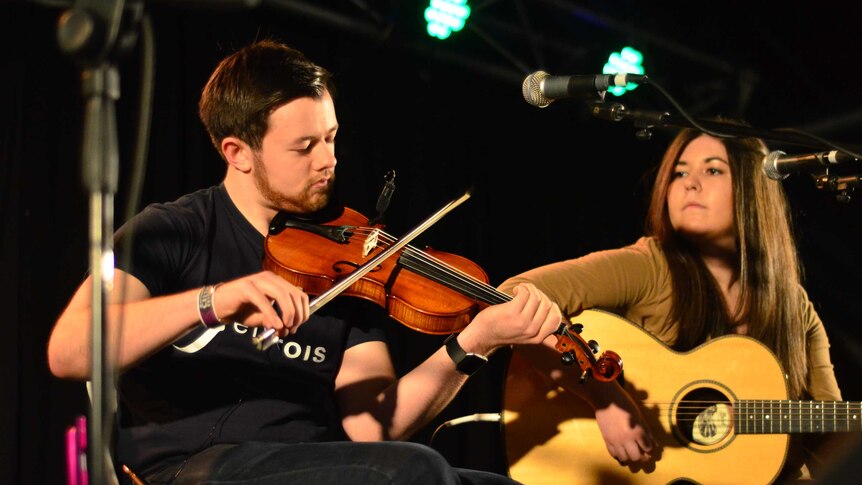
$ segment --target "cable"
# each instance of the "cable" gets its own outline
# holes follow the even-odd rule
[[[640,83],[644,84],[648,84],[652,86],[668,99],[668,100],[687,121],[693,126],[704,133],[705,133],[717,138],[734,138],[737,136],[730,134],[720,133],[706,128],[701,125],[693,118],[685,110],[661,85],[651,80],[647,76],[644,76]]]
[[[447,428],[467,423],[478,422],[502,422],[502,413],[476,413],[456,418],[446,421],[437,427],[429,440],[429,447],[433,444],[435,438],[438,432],[444,428]]]

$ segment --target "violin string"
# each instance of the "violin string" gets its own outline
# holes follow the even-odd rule
[[[414,260],[425,264],[429,270],[436,272],[427,276],[440,276],[454,285],[468,296],[474,297],[487,303],[505,302],[511,299],[508,295],[462,271],[431,255],[408,244],[405,248],[405,253]],[[379,235],[377,247],[387,247],[398,239],[380,229],[360,228],[355,228],[355,233],[366,236],[370,235],[373,231],[377,231]],[[379,241],[383,241],[386,245],[382,246]]]
[[[462,289],[471,296],[487,301],[490,296],[494,296],[495,289],[465,273],[415,247],[408,245],[405,249],[413,259],[420,262],[424,262],[429,269],[436,270],[444,276],[448,276],[447,280],[457,282],[457,286]],[[386,239],[394,240],[390,234],[382,233]]]
[[[410,270],[470,297],[489,304],[505,303],[512,300],[512,297],[498,290],[494,287],[452,266],[445,262],[407,244],[402,254],[404,266]],[[585,366],[589,365],[591,371],[595,371],[596,360],[586,342],[577,335],[567,335],[572,345],[572,352],[578,355],[578,361],[584,370],[588,370]],[[376,231],[374,243],[375,247],[390,247],[392,242],[398,240],[379,228],[352,227],[347,236],[352,240],[354,236],[363,236],[366,243],[373,232]],[[387,246],[381,246],[382,241]],[[421,266],[415,264],[421,262]]]
[[[421,268],[410,267],[414,271],[440,283],[446,285],[446,281],[452,284],[451,288],[459,290],[464,294],[490,304],[504,303],[511,301],[512,297],[481,281],[414,247],[407,245],[404,251],[404,255],[411,259],[424,262],[425,267]],[[595,357],[585,341],[577,335],[566,334],[573,346],[571,351],[579,355],[579,362],[586,362],[590,367],[594,367],[597,362]],[[386,245],[398,240],[381,229],[354,227],[354,232],[367,238],[375,229],[378,235],[376,244],[379,248],[381,239]]]
[[[445,262],[407,244],[405,248],[404,255],[414,260],[423,261],[426,267],[418,268],[411,267],[412,270],[441,283],[445,285],[447,281],[452,284],[452,288],[486,303],[495,304],[511,301],[512,297],[498,290],[494,287],[475,278],[453,267]],[[595,371],[596,359],[587,343],[579,336],[568,334],[570,342],[573,346],[571,351],[579,355],[579,362],[585,362]],[[379,236],[378,241],[383,240],[387,245],[398,239],[377,228]],[[363,234],[372,233],[364,228],[356,228],[356,232]]]
[[[407,251],[409,255],[420,261],[424,261],[428,268],[435,269],[459,283],[459,287],[465,291],[468,295],[488,303],[498,303],[507,301],[503,294],[491,286],[486,284],[434,257],[429,255],[423,251],[408,247]]]

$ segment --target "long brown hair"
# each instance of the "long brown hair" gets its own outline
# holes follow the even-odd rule
[[[733,323],[747,323],[747,334],[766,344],[776,355],[787,374],[790,396],[799,398],[805,387],[807,372],[807,359],[803,318],[802,276],[792,230],[789,208],[781,183],[768,179],[761,169],[761,162],[767,150],[762,140],[754,138],[719,138],[727,150],[732,178],[734,215],[738,264],[736,277],[740,283],[740,301],[735,315],[729,315],[718,285],[695,248],[673,230],[668,214],[667,195],[675,168],[681,154],[688,144],[703,133],[694,129],[682,129],[666,150],[654,183],[646,224],[646,233],[656,238],[664,249],[671,270],[673,289],[672,319],[679,322],[679,334],[674,347],[678,350],[689,350],[710,338],[729,333]]]

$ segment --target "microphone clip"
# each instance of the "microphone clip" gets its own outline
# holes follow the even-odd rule
[[[591,107],[591,114],[595,117],[603,120],[617,122],[627,119],[632,120],[633,124],[637,130],[635,134],[636,139],[640,141],[647,141],[651,139],[653,130],[656,126],[662,127],[666,125],[670,114],[666,112],[632,110],[628,110],[623,104],[614,102],[610,103],[596,102]]]
[[[813,176],[817,190],[826,190],[838,193],[835,196],[837,202],[845,204],[851,202],[851,195],[858,186],[862,185],[862,176],[856,175],[843,176],[831,175],[827,172],[826,174]]]

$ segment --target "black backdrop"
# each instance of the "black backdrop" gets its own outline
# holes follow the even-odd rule
[[[671,133],[658,130],[651,141],[636,141],[631,125],[594,120],[580,104],[559,102],[542,111],[527,105],[520,96],[520,83],[501,81],[392,44],[362,38],[273,9],[231,13],[152,8],[156,53],[155,104],[143,203],[171,200],[188,191],[218,182],[225,171],[195,114],[199,90],[219,58],[256,37],[274,37],[293,45],[336,73],[340,198],[370,216],[387,171],[395,169],[397,189],[386,217],[389,233],[401,234],[469,186],[474,196],[420,237],[420,243],[465,256],[485,268],[492,284],[534,266],[632,242],[639,235],[650,176]],[[63,432],[76,415],[88,412],[83,384],[56,380],[46,369],[45,346],[53,322],[87,271],[87,195],[81,183],[80,156],[82,109],[78,69],[55,47],[56,21],[61,9],[23,3],[0,7],[2,87],[0,94],[0,210],[3,221],[2,257],[4,325],[0,453],[0,480],[9,483],[60,483],[64,479]],[[846,400],[862,400],[857,373],[862,367],[859,298],[860,200],[838,205],[831,193],[818,191],[809,179],[794,176],[785,183],[791,195],[807,277],[806,286],[830,332],[836,369]],[[489,423],[448,429],[432,443],[456,464],[496,470],[502,467],[499,429]],[[456,401],[414,440],[427,443],[436,424],[460,415],[499,410],[505,353],[470,381]],[[136,51],[121,62],[122,96],[117,107],[121,152],[121,188],[117,197],[117,226],[126,209],[139,73]],[[397,327],[393,352],[400,372],[420,361],[442,343],[442,337],[422,335]],[[770,106],[748,119],[759,128],[783,125],[794,105],[781,112]]]

